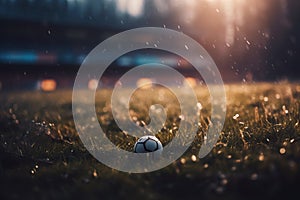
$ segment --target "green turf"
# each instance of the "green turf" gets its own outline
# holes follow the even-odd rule
[[[247,198],[251,199],[261,197],[273,199],[280,197],[290,197],[297,192],[300,182],[300,84],[282,83],[237,84],[226,85],[227,103],[227,111],[225,124],[219,140],[209,155],[202,159],[194,159],[198,152],[205,132],[209,124],[210,108],[209,96],[205,87],[201,86],[195,88],[197,96],[203,107],[199,120],[198,135],[189,150],[178,160],[164,169],[146,174],[130,174],[110,169],[93,158],[81,143],[74,126],[72,115],[71,91],[57,91],[50,93],[38,92],[1,92],[0,105],[0,169],[1,199],[77,199],[81,198],[94,199],[160,199],[203,198],[218,199]],[[149,119],[148,112],[149,106],[154,103],[160,103],[168,108],[168,119],[161,131],[155,134],[166,145],[176,133],[180,111],[175,97],[164,88],[154,88],[149,96],[149,90],[137,90],[133,96],[130,103],[131,114],[136,117],[137,123],[148,123]],[[124,133],[116,126],[111,115],[108,100],[112,91],[108,89],[99,91],[96,96],[96,108],[98,115],[98,120],[110,139],[121,148],[131,151],[136,138]],[[157,100],[160,91],[164,91],[164,99]]]

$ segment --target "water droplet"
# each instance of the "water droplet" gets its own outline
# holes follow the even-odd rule
[[[184,165],[186,163],[186,159],[185,158],[181,158],[180,161],[180,163]]]
[[[193,156],[192,154],[191,159],[193,162],[196,162],[197,158],[194,154]]]
[[[220,186],[219,185],[216,189],[216,192],[219,193],[219,194],[224,192],[224,188]]]
[[[94,178],[98,177],[98,175],[96,169],[94,169],[93,174],[92,174]]]
[[[250,178],[252,181],[253,179],[253,181],[258,179],[258,174],[257,173],[253,173]]]
[[[261,153],[258,158],[260,162],[261,161],[264,161],[264,155],[265,154]]]
[[[202,110],[202,108],[203,108],[201,103],[199,101],[197,104],[197,108],[198,110]]]
[[[231,171],[236,171],[237,167],[236,169],[236,166],[232,166],[231,169]]]
[[[222,185],[226,185],[228,182],[229,181],[225,178],[223,179],[222,179],[221,183]]]
[[[185,119],[184,115],[180,115],[179,118],[180,120],[184,120]]]
[[[296,139],[292,139],[291,138],[290,143],[293,143],[295,140]]]
[[[235,120],[240,116],[239,114],[235,114],[233,117],[234,121]]]
[[[279,152],[281,153],[279,154],[283,154],[282,155],[286,153],[286,149],[284,148],[280,148]]]

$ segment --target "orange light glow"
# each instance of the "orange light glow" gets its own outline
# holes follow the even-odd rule
[[[88,83],[88,87],[90,90],[94,90],[97,89],[99,82],[97,79],[91,79]]]
[[[191,77],[187,77],[184,82],[184,86],[187,87],[189,86],[193,88],[197,86],[197,80],[196,79]]]
[[[57,85],[56,81],[52,79],[44,79],[46,80],[42,80],[40,83],[40,89],[43,91],[47,92],[54,91],[56,89]]]
[[[127,13],[134,17],[137,17],[143,14],[144,10],[144,0],[117,0],[117,9],[122,13]]]
[[[148,78],[142,78],[138,80],[136,84],[138,88],[143,89],[148,89],[152,87],[152,80]]]

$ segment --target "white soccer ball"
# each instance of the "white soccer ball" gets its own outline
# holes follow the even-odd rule
[[[158,140],[159,139],[154,136],[148,135],[147,136],[143,136],[140,138],[138,140],[135,144],[134,147],[134,152],[137,153],[145,153],[154,152],[161,153],[163,149],[162,143]]]

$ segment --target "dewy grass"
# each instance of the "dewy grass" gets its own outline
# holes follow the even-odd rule
[[[178,160],[164,169],[147,174],[129,174],[116,171],[105,166],[92,157],[82,144],[75,129],[72,114],[71,91],[57,91],[52,93],[30,92],[23,92],[1,93],[0,105],[0,169],[1,199],[21,198],[26,199],[40,198],[44,199],[83,198],[97,199],[102,198],[163,199],[186,198],[221,198],[225,199],[240,198],[266,197],[270,198],[289,197],[297,193],[297,188],[300,183],[300,121],[300,85],[287,83],[277,84],[259,83],[257,84],[236,84],[226,85],[227,99],[227,117],[218,142],[209,155],[200,160],[196,157],[200,147],[205,140],[210,121],[210,100],[206,86],[200,86],[195,89],[198,99],[201,104],[201,111],[197,125],[198,133],[193,143],[187,152]],[[153,133],[166,145],[176,133],[181,118],[179,105],[174,95],[165,88],[158,87],[144,90],[136,90],[130,101],[130,112],[132,120],[140,126],[146,126],[149,121],[149,109],[152,104],[160,104],[165,107],[168,115],[167,121],[159,132]],[[118,146],[128,151],[132,151],[134,143],[138,138],[134,137],[118,128],[112,117],[109,98],[112,92],[109,88],[96,93],[96,109],[99,122],[110,140]]]

